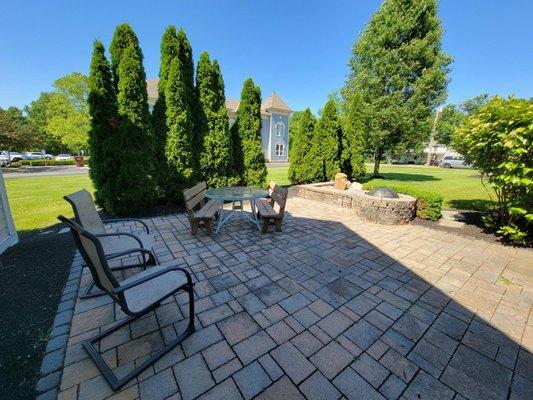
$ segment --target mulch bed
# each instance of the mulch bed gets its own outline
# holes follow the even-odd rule
[[[46,233],[36,232],[22,236],[19,243],[0,255],[0,300],[2,317],[0,327],[0,399],[29,399],[35,397],[34,387],[38,377],[41,360],[44,354],[44,348],[70,268],[75,248],[70,234],[58,234],[57,231],[64,227],[57,225],[46,229]]]

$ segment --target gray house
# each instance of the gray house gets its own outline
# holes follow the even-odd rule
[[[261,107],[262,123],[262,129],[261,133],[263,153],[267,161],[276,162],[284,162],[288,161],[289,132],[289,118],[291,110],[287,104],[274,92],[264,101]],[[151,111],[158,97],[158,79],[147,79],[148,99],[148,103]],[[226,102],[230,126],[235,122],[238,112],[239,100],[227,99]]]

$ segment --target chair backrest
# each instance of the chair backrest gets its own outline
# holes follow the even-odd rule
[[[282,214],[284,213],[286,203],[288,196],[288,190],[278,185],[272,180],[269,185],[269,189],[270,201],[271,206],[274,207],[274,203],[277,203],[279,207],[279,213]]]
[[[100,217],[94,203],[91,195],[87,190],[83,189],[83,190],[64,196],[64,199],[71,204],[75,216],[76,222],[88,231],[95,234],[105,233],[105,226]]]
[[[108,265],[102,245],[99,238],[73,221],[61,215],[57,219],[69,226],[77,247],[90,270],[93,277],[94,282],[96,286],[110,295],[118,302],[124,301],[122,297],[118,297],[110,292],[119,286]]]
[[[183,190],[183,194],[186,208],[189,216],[193,215],[195,209],[198,205],[202,206],[205,201],[206,182],[202,181],[193,187],[188,189]]]

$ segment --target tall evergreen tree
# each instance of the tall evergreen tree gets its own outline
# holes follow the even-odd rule
[[[110,144],[109,149],[114,156],[114,167],[107,183],[106,196],[104,203],[107,209],[117,214],[122,215],[142,212],[153,203],[155,192],[155,184],[153,178],[154,161],[153,156],[153,139],[151,135],[151,126],[147,100],[147,93],[146,78],[140,50],[130,45],[123,51],[118,70],[119,81],[117,98],[119,121],[117,132]]]
[[[118,92],[119,78],[119,71],[118,71],[121,59],[126,48],[132,46],[138,53],[137,55],[142,61],[143,57],[142,52],[140,48],[138,39],[135,33],[129,24],[123,23],[116,27],[110,47],[111,63],[111,67],[115,91]]]
[[[332,180],[340,169],[339,148],[339,142],[342,137],[341,128],[338,118],[336,106],[334,100],[329,100],[326,104],[323,110],[320,118],[314,128],[311,147],[306,162],[311,170],[311,180],[320,182]]]
[[[192,183],[194,174],[192,138],[193,130],[193,125],[191,112],[185,79],[184,80],[182,75],[184,71],[180,59],[176,58],[172,60],[166,87],[166,112],[168,128],[168,132],[165,151],[166,159],[169,165],[169,175],[167,179],[168,184],[166,189],[167,195],[172,199],[177,200],[181,199],[181,191]]]
[[[437,13],[437,0],[385,0],[365,28],[353,48],[350,61],[351,73],[348,79],[346,89],[361,93],[365,104],[365,112],[367,119],[368,145],[374,156],[374,176],[379,174],[380,160],[384,153],[400,145],[405,146],[426,140],[431,113],[446,97],[447,80],[446,76],[451,59],[441,49],[442,28]]]
[[[341,124],[342,130],[342,136],[340,142],[340,147],[341,171],[347,174],[349,178],[356,181],[360,181],[364,177],[366,170],[364,161],[365,149],[364,103],[362,97],[359,93],[349,93],[345,95],[344,109],[344,113]]]
[[[288,176],[291,182],[296,184],[303,183],[307,183],[312,181],[310,165],[308,164],[310,151],[312,146],[313,133],[316,120],[309,108],[307,108],[299,118],[298,129],[291,132],[292,139],[291,142],[291,147],[289,148],[290,168],[289,166]]]
[[[117,112],[116,97],[112,81],[110,66],[105,56],[105,50],[103,44],[99,41],[95,41],[93,47],[93,53],[90,68],[90,73],[88,82],[89,90],[88,98],[89,112],[91,119],[88,141],[90,153],[89,165],[91,166],[89,173],[95,189],[94,193],[97,204],[102,206],[104,203],[106,185],[109,175],[114,173],[111,162],[114,155],[109,152],[108,146],[109,138],[115,135],[117,123]]]
[[[238,116],[234,125],[237,132],[237,138],[233,140],[238,142],[236,149],[234,146],[234,166],[235,164],[235,153],[240,150],[242,151],[242,166],[238,164],[237,169],[242,169],[242,181],[248,186],[265,186],[267,173],[264,157],[261,146],[261,95],[260,88],[256,86],[251,78],[248,78],[243,85],[238,111]]]
[[[167,108],[166,95],[167,79],[169,74],[171,62],[178,57],[178,41],[175,27],[171,25],[167,27],[162,37],[158,89],[158,96],[152,112],[152,121],[154,137],[154,143],[155,157],[158,163],[155,174],[161,197],[166,197],[169,180],[169,174],[166,156],[167,132],[168,132],[167,121]]]
[[[198,99],[195,122],[196,126],[196,143],[201,143],[200,163],[200,170],[204,178],[210,186],[224,186],[231,182],[232,157],[231,140],[227,110],[225,106],[225,96],[223,90],[223,82],[218,63],[213,64],[210,60],[208,53],[205,52],[201,54],[197,69],[196,88]]]

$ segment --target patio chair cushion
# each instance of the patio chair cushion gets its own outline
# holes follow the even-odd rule
[[[124,251],[131,249],[140,248],[139,243],[134,238],[124,235],[119,236],[108,236],[100,237],[101,242],[105,253],[107,255]],[[151,250],[154,242],[154,238],[153,235],[144,233],[135,233],[134,235],[138,237],[143,244],[143,248]]]
[[[177,288],[187,283],[186,275],[180,271],[171,271],[167,273],[127,290],[123,293],[128,307],[133,312],[139,312],[163,298]],[[119,285],[127,284],[149,275],[168,268],[164,266],[155,266],[124,280]]]

